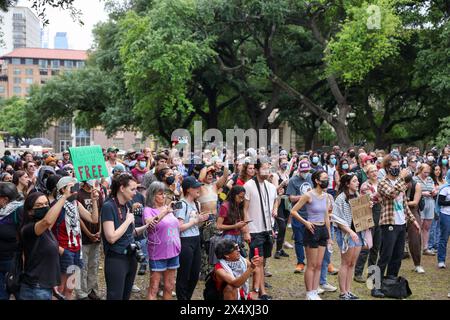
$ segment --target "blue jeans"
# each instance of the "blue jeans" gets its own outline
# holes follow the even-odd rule
[[[320,285],[323,285],[327,283],[328,265],[330,264],[331,260],[331,254],[328,250],[328,248],[325,249],[324,257],[322,262],[320,278]]]
[[[6,285],[5,278],[6,273],[10,271],[12,262],[12,259],[7,259],[3,260],[0,260],[0,300],[9,300],[9,295],[6,289]]]
[[[44,288],[33,287],[23,283],[21,285],[20,291],[20,295],[19,295],[21,300],[52,300],[52,289]]]
[[[141,263],[142,266],[142,264],[147,265],[149,262],[148,253],[147,238],[143,238],[145,239],[139,240],[139,242],[141,246],[142,251],[145,256],[145,262]]]
[[[305,226],[294,218],[292,218],[292,228],[294,236],[295,244],[295,250],[297,258],[297,264],[305,264],[305,256],[303,240],[305,231]]]
[[[439,220],[433,219],[432,225],[431,225],[429,237],[428,246],[429,249],[438,249],[439,244],[440,240],[440,224]]]
[[[445,215],[447,214],[440,213],[439,226],[440,224],[440,238],[438,250],[438,262],[445,262],[446,258],[447,244],[449,238],[450,232],[450,215]]]

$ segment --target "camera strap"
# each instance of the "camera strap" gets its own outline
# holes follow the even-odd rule
[[[263,219],[265,230],[266,232],[267,230],[267,225],[265,213],[262,196],[260,188],[259,183],[256,177],[253,177],[253,179],[258,191],[261,209],[262,215],[263,215]],[[265,181],[263,182],[267,198],[267,202],[269,214],[270,214],[270,204],[269,195]]]

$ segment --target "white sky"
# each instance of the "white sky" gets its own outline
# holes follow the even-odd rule
[[[49,31],[49,48],[54,48],[54,37],[57,32],[67,32],[68,43],[70,49],[86,50],[91,48],[93,39],[92,34],[92,30],[95,24],[101,21],[106,21],[108,17],[104,9],[104,2],[100,0],[74,0],[74,6],[82,11],[81,19],[85,24],[82,26],[71,18],[70,14],[64,10],[47,7],[46,14],[49,23],[46,27]],[[18,5],[21,6],[31,7],[33,1],[25,0],[19,0]],[[36,13],[32,8],[31,10]]]

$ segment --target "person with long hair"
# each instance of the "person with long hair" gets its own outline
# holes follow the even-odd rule
[[[28,175],[25,171],[19,170],[14,173],[12,182],[16,185],[19,195],[24,199],[26,198],[29,192],[30,188],[31,181]]]
[[[336,189],[339,190],[340,182],[340,178],[344,175],[350,172],[350,165],[348,160],[346,159],[348,158],[343,158],[340,160],[335,172],[335,176],[334,178],[336,186]]]
[[[311,178],[314,189],[302,195],[299,200],[294,206],[291,211],[293,218],[304,224],[306,228],[304,238],[304,243],[306,250],[307,263],[304,277],[306,289],[306,296],[307,300],[321,300],[318,293],[322,263],[327,245],[332,245],[330,228],[329,211],[330,201],[326,192],[329,183],[327,173],[321,170],[314,172]],[[308,217],[306,221],[298,212],[303,206],[306,206]]]
[[[434,218],[431,225],[430,230],[428,245],[428,250],[429,250],[437,254],[439,243],[440,236],[439,219],[439,214],[435,213]],[[445,184],[444,177],[443,166],[437,164],[432,166],[430,176],[434,180],[435,189],[438,190]],[[433,197],[436,201],[437,195]]]
[[[252,163],[246,161],[243,166],[240,172],[239,177],[237,180],[236,184],[242,186],[244,186],[244,184],[255,176],[255,165]]]
[[[244,220],[244,211],[245,189],[244,187],[237,185],[232,187],[229,193],[228,193],[226,201],[221,206],[219,212],[219,216],[217,220],[217,230],[223,231],[222,238],[232,240],[240,246],[241,250],[241,255],[246,256],[244,248],[242,236],[242,231],[246,226],[247,224]]]

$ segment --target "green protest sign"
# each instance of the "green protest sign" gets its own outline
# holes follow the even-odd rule
[[[96,146],[74,147],[69,148],[69,150],[74,168],[76,177],[80,181],[85,181],[102,178],[108,176],[108,172],[104,158],[101,146]]]

